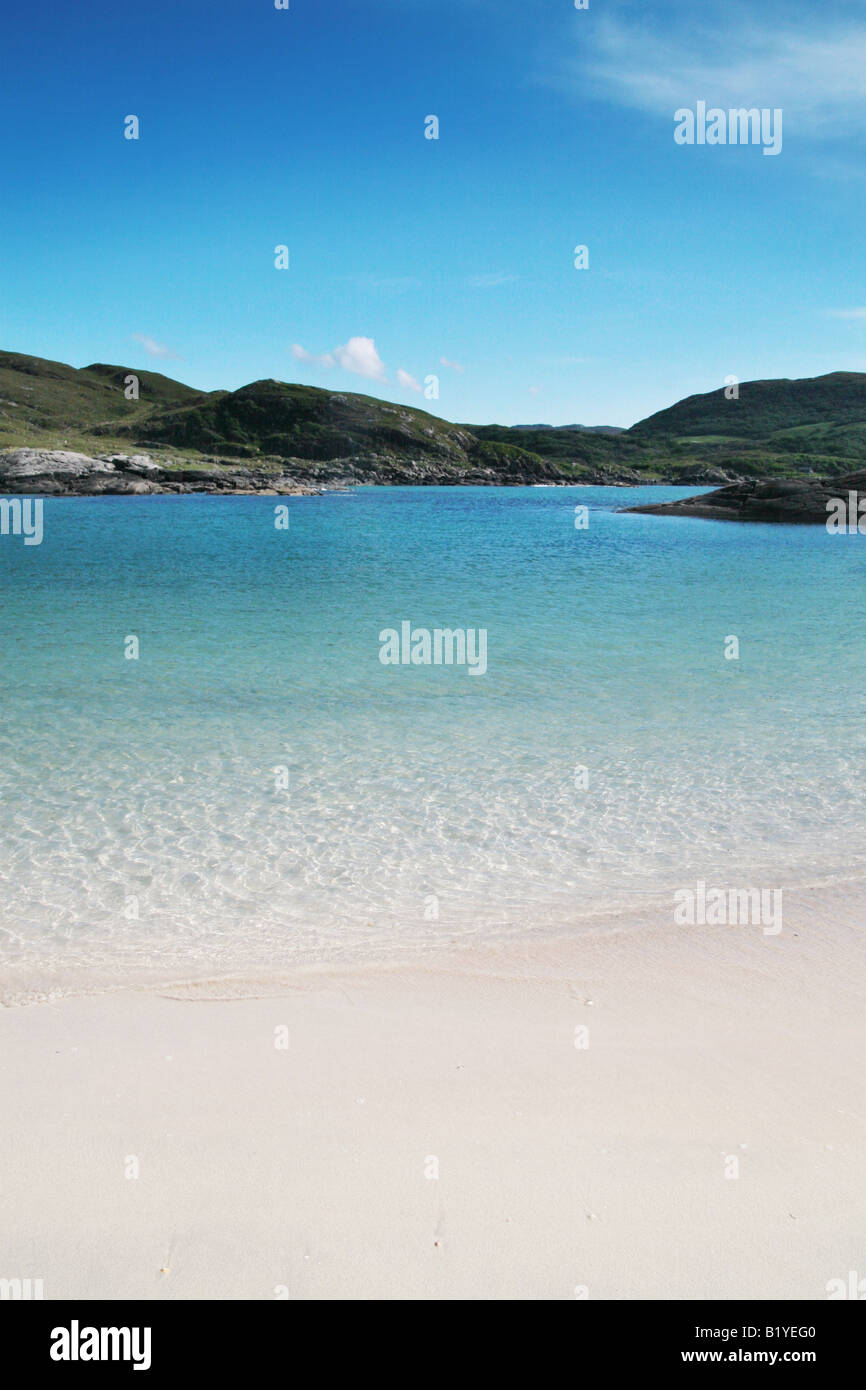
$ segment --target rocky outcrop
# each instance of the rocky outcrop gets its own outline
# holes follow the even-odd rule
[[[113,472],[113,465],[108,462],[71,451],[21,448],[3,453],[0,457],[0,477],[7,491],[19,491],[42,490],[40,483],[50,484],[57,481],[57,490],[62,490],[62,484],[71,480],[81,480],[97,474],[107,474]],[[13,486],[19,482],[23,485],[19,487]]]
[[[675,476],[670,476],[666,481],[675,482],[679,485],[714,485],[719,486],[746,481],[738,474],[721,468],[703,465],[677,470]]]
[[[113,453],[93,457],[68,451],[23,448],[0,453],[0,492],[53,495],[138,494],[159,493],[265,493],[283,495],[314,492],[357,484],[395,485],[486,485],[565,481],[554,465],[518,449],[482,444],[470,439],[469,455],[453,458],[444,453],[405,456],[388,452],[357,454],[325,460],[273,458],[251,463],[245,459],[221,458],[189,460],[179,456],[155,461],[150,455]]]
[[[285,495],[320,491],[320,487],[284,474],[276,467],[266,471],[221,464],[184,464],[178,461],[155,462],[150,456],[142,454],[115,454],[93,457],[69,451],[22,448],[0,453],[0,491],[10,494],[68,495],[131,494],[210,492],[214,493],[263,492]]]
[[[866,494],[866,470],[825,481],[820,479],[764,481],[746,480],[710,492],[667,503],[649,504],[622,509],[627,512],[692,517],[720,520],[812,524],[827,524],[829,504],[835,499],[847,499],[850,491]]]

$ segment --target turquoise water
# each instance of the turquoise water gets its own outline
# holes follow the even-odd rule
[[[42,546],[0,536],[2,719],[0,723],[0,957],[7,996],[53,988],[99,988],[132,978],[228,975],[500,933],[571,930],[670,899],[677,886],[706,881],[787,886],[864,873],[864,739],[866,542],[813,527],[784,528],[617,514],[638,499],[660,501],[695,489],[394,489],[288,499],[290,530],[274,528],[274,497],[46,498]],[[487,673],[473,677],[465,666],[383,666],[378,634],[406,620],[416,627],[486,629]],[[589,529],[574,529],[575,504],[590,506]],[[740,660],[724,660],[727,636],[739,637]],[[128,635],[139,638],[139,660],[123,657]]]

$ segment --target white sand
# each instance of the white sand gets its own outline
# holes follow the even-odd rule
[[[804,901],[799,920],[771,939],[755,928],[668,928],[663,931],[442,953],[402,967],[300,972],[276,997],[216,1000],[202,987],[167,994],[123,993],[0,1010],[4,1128],[0,1141],[0,1277],[44,1278],[46,1297],[271,1298],[284,1285],[291,1298],[570,1299],[585,1285],[591,1298],[824,1298],[826,1283],[862,1266],[866,1247],[866,1105],[864,1101],[864,960],[859,926],[843,928]],[[589,1025],[589,1048],[574,1047],[575,1027]],[[279,1025],[290,1029],[288,1051],[273,1046]],[[140,1177],[124,1177],[127,1156],[138,1157]],[[429,1157],[438,1158],[439,1180],[424,1176]],[[726,1178],[731,1156],[739,1161],[739,1178]]]

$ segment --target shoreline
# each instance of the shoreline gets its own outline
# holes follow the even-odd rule
[[[591,942],[665,939],[671,931],[676,902],[673,889],[640,892],[631,899],[598,903],[582,914],[540,925],[487,925],[473,932],[468,920],[427,936],[381,936],[375,939],[351,938],[346,942],[324,937],[316,949],[268,941],[266,954],[253,959],[248,953],[220,969],[213,968],[213,955],[225,952],[225,942],[204,943],[199,954],[179,951],[169,960],[140,960],[120,970],[117,965],[83,961],[76,966],[0,964],[0,1011],[51,1006],[64,1000],[154,994],[177,998],[207,998],[217,1001],[272,997],[290,993],[307,979],[320,982],[344,972],[396,972],[402,970],[450,968],[458,972],[480,953],[487,959],[509,958],[514,950],[567,953]],[[807,871],[804,877],[773,891],[785,899],[783,933],[800,933],[815,919],[856,925],[866,910],[866,876],[855,871],[842,878],[836,871],[825,880]],[[779,873],[767,867],[746,877],[779,883]],[[728,925],[722,930],[762,935],[761,925]],[[680,933],[707,929],[694,926],[677,928]],[[737,891],[737,886],[726,883],[721,892]]]
[[[63,448],[21,447],[0,451],[0,489],[8,495],[62,497],[177,495],[314,495],[364,486],[398,486],[587,487],[700,486],[729,481],[729,475],[715,468],[687,469],[688,479],[676,475],[644,478],[634,469],[588,469],[588,476],[572,477],[539,460],[525,467],[513,461],[507,472],[486,466],[373,455],[318,460],[270,457],[253,460],[218,456],[193,458],[116,453],[89,455]]]
[[[712,927],[483,945],[421,961],[300,973],[269,996],[217,999],[201,991],[128,991],[0,1011],[0,1038],[7,1063],[6,1125],[0,1143],[4,1277],[43,1277],[46,1298],[554,1299],[823,1298],[827,1282],[856,1267],[866,1234],[862,1176],[866,1139],[862,1076],[864,958],[857,923],[839,923],[830,910],[771,938],[749,928]]]

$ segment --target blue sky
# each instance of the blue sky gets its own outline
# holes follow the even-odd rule
[[[5,10],[0,95],[4,148],[0,272],[0,347],[84,365],[98,360],[159,370],[206,390],[271,377],[403,401],[462,422],[630,423],[687,395],[740,379],[866,369],[866,293],[863,246],[866,175],[866,10],[861,1],[749,0],[699,6],[688,0],[592,0],[579,12],[570,0],[292,0],[287,12],[267,0],[159,0],[131,7],[113,0],[44,1]],[[776,158],[753,146],[677,146],[673,111],[699,102],[784,110],[784,147]],[[431,373],[439,377],[439,400],[426,400],[417,388]],[[290,269],[274,269],[274,247],[290,247]],[[129,113],[141,119],[139,141],[122,136]],[[575,245],[589,246],[589,269],[574,269]],[[425,116],[439,117],[439,140],[424,139]]]

